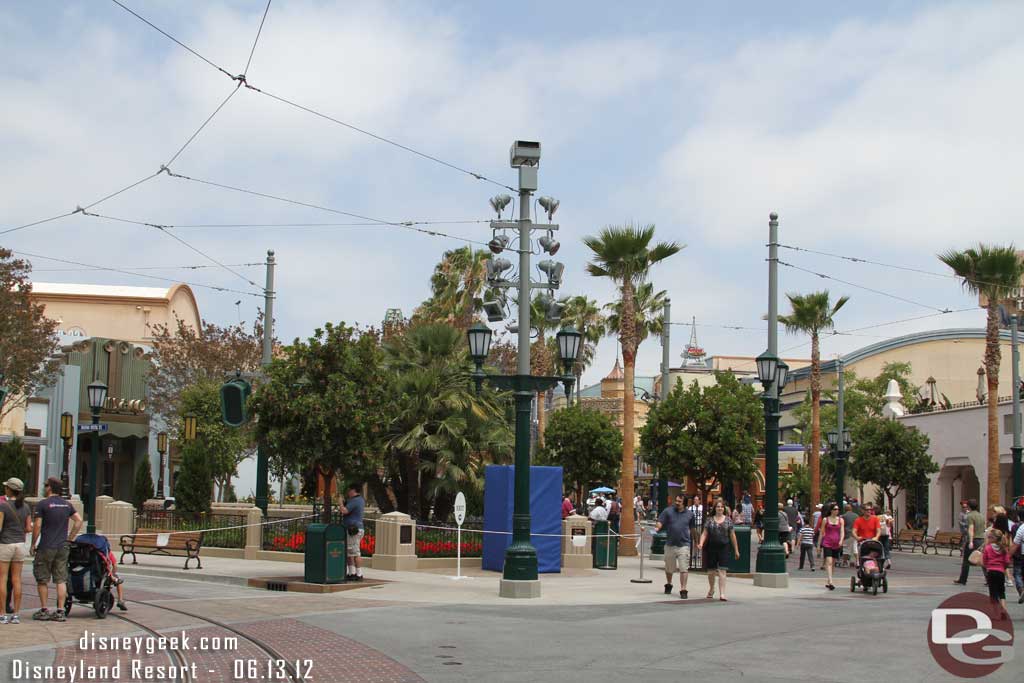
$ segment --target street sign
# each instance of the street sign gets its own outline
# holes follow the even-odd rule
[[[454,504],[454,512],[456,521],[458,526],[461,527],[464,522],[466,513],[466,502],[464,494],[462,492],[458,492]]]
[[[108,432],[109,425],[105,423],[99,424],[81,424],[77,427],[79,432]]]
[[[472,578],[461,574],[461,528],[465,520],[466,512],[466,500],[464,495],[460,490],[457,494],[454,505],[454,513],[457,525],[457,572],[456,576],[450,578],[456,580]]]

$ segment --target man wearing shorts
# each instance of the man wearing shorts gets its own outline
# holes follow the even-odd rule
[[[60,478],[49,477],[45,485],[47,497],[36,504],[34,511],[34,522],[30,552],[34,555],[33,570],[42,607],[31,617],[36,620],[65,621],[64,607],[67,596],[69,541],[77,535],[82,525],[82,519],[70,502],[60,496],[62,486]],[[52,613],[47,609],[48,585],[51,579],[56,586],[57,598],[56,608]],[[70,534],[68,533],[69,519],[74,523]]]
[[[347,539],[346,579],[359,581],[363,579],[361,564],[361,542],[364,536],[364,530],[363,515],[365,503],[360,491],[360,485],[356,483],[351,483],[346,491],[347,500],[340,508],[343,514],[343,523],[346,529]]]
[[[695,516],[693,511],[685,508],[685,501],[683,495],[676,495],[673,506],[667,507],[659,516],[655,531],[666,530],[666,544],[664,550],[664,569],[666,577],[665,594],[672,594],[672,573],[678,571],[680,575],[680,598],[684,599],[688,597],[687,585],[691,540],[691,529],[695,524]]]

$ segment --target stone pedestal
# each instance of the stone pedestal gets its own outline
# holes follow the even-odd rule
[[[257,559],[257,553],[262,550],[263,534],[264,529],[262,512],[260,508],[253,506],[246,511],[245,547],[244,552],[245,559]]]
[[[565,518],[562,523],[562,569],[574,568],[587,569],[593,567],[593,560],[591,552],[591,523],[589,519],[580,515],[573,514]],[[583,540],[582,544],[577,545],[581,537]]]
[[[789,577],[787,573],[755,573],[753,580],[753,584],[758,587],[779,588],[788,588],[789,582]]]
[[[376,543],[372,560],[372,568],[393,571],[413,571],[417,569],[417,557],[415,553],[415,542],[416,532],[415,525],[409,515],[397,511],[380,516],[374,524]]]
[[[106,531],[105,518],[105,511],[107,506],[115,501],[111,496],[100,495],[95,500],[95,504],[94,513],[96,517],[95,522],[95,526],[98,533],[102,533]]]
[[[135,507],[129,503],[121,501],[115,501],[106,505],[104,509],[103,526],[103,532],[115,542],[121,535],[134,533],[135,529]]]
[[[506,598],[539,598],[541,595],[541,582],[538,580],[513,580],[501,579],[499,589],[499,597]]]
[[[84,505],[81,499],[78,494],[74,494],[69,501],[78,514],[84,519]]]

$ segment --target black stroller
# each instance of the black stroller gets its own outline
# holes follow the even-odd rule
[[[92,604],[97,617],[103,620],[115,605],[114,588],[114,581],[108,558],[110,547],[106,537],[96,534],[84,534],[77,537],[71,544],[69,558],[68,594],[65,606],[65,614],[69,613],[73,602],[76,601],[81,604]]]
[[[857,565],[856,574],[851,576],[850,587],[851,592],[855,592],[858,586],[862,587],[864,592],[871,590],[873,595],[877,595],[880,587],[883,593],[888,592],[888,582],[884,562],[884,547],[876,540],[866,540],[860,544]]]

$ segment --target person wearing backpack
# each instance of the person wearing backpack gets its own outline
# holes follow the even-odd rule
[[[608,521],[611,529],[617,533],[619,530],[619,523],[621,516],[621,499],[615,498],[610,501],[608,511]]]

